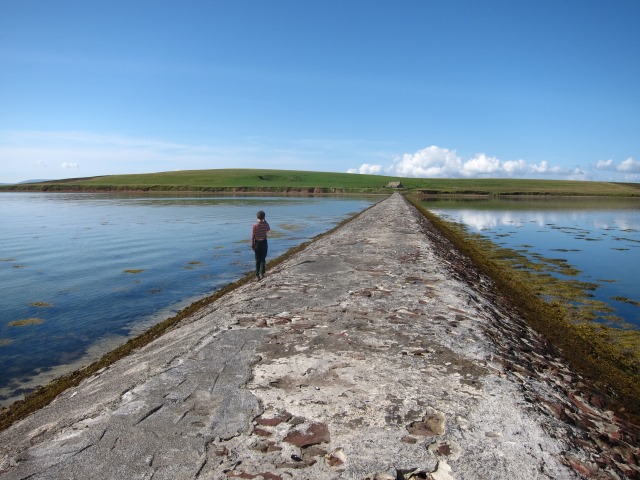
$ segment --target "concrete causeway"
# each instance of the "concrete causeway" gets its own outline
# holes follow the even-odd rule
[[[488,280],[475,272],[466,259],[454,250],[403,197],[396,193],[276,267],[260,282],[250,282],[208,306],[157,340],[59,396],[54,402],[0,433],[0,479],[7,479],[316,479],[512,479],[639,478],[638,449],[622,420],[597,407],[597,399],[581,397],[580,380],[504,302]]]

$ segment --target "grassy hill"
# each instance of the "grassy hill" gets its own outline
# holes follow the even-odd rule
[[[213,169],[94,177],[69,179],[0,187],[1,190],[26,191],[182,191],[205,192],[273,192],[328,193],[382,193],[391,190],[385,186],[390,182],[401,182],[405,190],[426,194],[553,195],[589,195],[640,196],[640,184],[625,183],[511,179],[446,179],[408,178],[376,175],[264,169]]]

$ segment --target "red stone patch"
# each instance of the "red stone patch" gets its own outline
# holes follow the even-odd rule
[[[292,415],[285,411],[276,416],[272,418],[266,418],[261,416],[255,419],[257,424],[263,426],[276,426],[291,419]]]
[[[284,439],[284,441],[299,447],[304,447],[312,445],[316,445],[322,443],[330,443],[330,435],[329,430],[326,424],[318,423],[314,423],[304,432],[295,431],[288,434]]]

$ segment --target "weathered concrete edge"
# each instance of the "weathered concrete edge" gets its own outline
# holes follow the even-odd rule
[[[123,344],[105,354],[99,359],[82,368],[63,375],[28,394],[22,399],[15,402],[8,407],[0,408],[0,432],[34,412],[50,404],[56,397],[69,389],[77,386],[84,380],[124,358],[175,328],[179,328],[180,324],[185,321],[193,321],[203,315],[204,308],[253,280],[253,273],[249,272],[239,279],[192,303],[181,310],[175,315],[156,324],[144,332],[128,340]],[[319,240],[331,234],[359,217],[379,203],[385,200],[390,195],[385,195],[373,204],[342,221],[332,228],[291,249],[267,263],[267,268],[271,269]]]

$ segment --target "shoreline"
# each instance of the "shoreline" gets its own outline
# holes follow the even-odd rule
[[[195,307],[163,335],[59,396],[56,401],[0,434],[1,444],[12,445],[1,462],[8,478],[30,470],[38,478],[44,463],[58,472],[81,472],[83,466],[60,457],[61,449],[82,451],[77,461],[92,459],[104,478],[117,478],[99,455],[114,437],[121,443],[114,454],[122,456],[124,467],[160,472],[160,465],[142,465],[123,448],[127,445],[167,455],[167,439],[152,439],[144,447],[134,440],[149,429],[172,432],[188,444],[207,446],[196,455],[174,445],[181,454],[170,467],[184,472],[174,478],[214,478],[284,471],[296,478],[324,478],[369,468],[388,475],[411,469],[486,479],[485,473],[528,479],[535,470],[544,478],[573,478],[603,469],[614,478],[634,474],[633,466],[618,458],[638,458],[638,429],[606,411],[587,385],[493,288],[493,282],[479,272],[400,196],[395,194],[298,250],[271,268],[264,282],[238,284],[232,293]],[[217,366],[209,363],[223,351],[235,352],[230,361]],[[235,399],[231,411],[217,397],[223,393]],[[172,420],[183,414],[186,431]],[[545,447],[533,452],[525,446],[532,442]],[[507,456],[494,459],[496,449]],[[201,440],[190,438],[195,430]]]
[[[163,316],[161,320],[123,340],[118,346],[91,358],[91,362],[80,365],[81,361],[75,362],[80,368],[52,377],[49,382],[43,385],[39,384],[32,391],[18,397],[8,405],[0,405],[0,432],[31,413],[49,404],[59,394],[76,386],[85,379],[138,349],[143,347],[155,339],[174,328],[182,321],[212,303],[254,279],[254,274],[250,272],[210,293],[201,295],[190,301],[180,302],[183,306],[174,315],[169,317]],[[280,256],[268,261],[267,268],[273,268],[307,247],[315,241],[328,235],[352,221],[375,205],[375,203],[354,215],[343,220],[328,230],[288,250]]]
[[[89,177],[46,180],[28,183],[0,185],[0,191],[92,191],[115,192],[119,191],[138,192],[161,191],[218,193],[225,192],[231,193],[308,194],[380,194],[387,195],[394,192],[428,195],[461,195],[502,196],[605,196],[640,197],[640,184],[616,182],[499,178],[467,179],[441,178],[423,178],[329,172],[267,169],[241,169],[215,169],[116,175],[106,175]]]
[[[32,186],[14,185],[0,186],[0,193],[88,193],[121,194],[224,195],[232,195],[307,196],[356,196],[360,195],[369,196],[387,196],[396,192],[427,198],[574,198],[622,198],[635,199],[640,198],[640,193],[596,193],[532,191],[496,192],[477,190],[449,191],[410,189],[366,188],[321,187],[224,187],[162,186],[72,186],[56,184],[50,185],[33,184]]]

